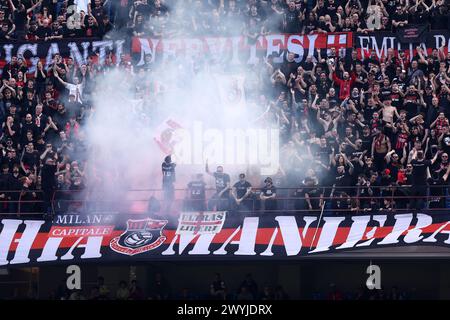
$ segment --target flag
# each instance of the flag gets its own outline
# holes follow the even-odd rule
[[[220,100],[220,102],[224,108],[245,108],[246,104],[245,92],[244,87],[245,76],[241,75],[216,75],[216,83],[217,83]]]
[[[175,145],[181,141],[176,134],[176,130],[183,128],[179,123],[172,119],[168,118],[160,125],[156,128],[154,136],[154,140],[164,154],[164,155],[168,155],[173,154]]]
[[[333,47],[337,49],[341,48],[345,48],[348,47],[347,42],[347,34],[345,33],[341,33],[343,34],[328,34],[327,37],[327,48],[331,48]]]

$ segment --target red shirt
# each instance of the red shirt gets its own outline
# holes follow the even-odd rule
[[[352,72],[350,79],[346,80],[341,79],[337,77],[335,73],[333,73],[333,81],[339,85],[339,99],[344,100],[349,97],[350,97],[351,89],[354,83],[355,77],[355,76]]]
[[[78,137],[79,125],[76,121],[73,127],[70,124],[70,122],[67,122],[65,129],[66,134],[69,138],[70,137],[72,132],[75,137]]]

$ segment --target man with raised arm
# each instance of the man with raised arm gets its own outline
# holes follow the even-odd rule
[[[54,71],[55,76],[61,83],[69,92],[69,96],[74,94],[75,98],[75,101],[79,103],[83,103],[82,100],[83,91],[84,87],[84,82],[80,82],[78,77],[74,77],[73,79],[74,83],[68,83],[61,79],[55,68]]]

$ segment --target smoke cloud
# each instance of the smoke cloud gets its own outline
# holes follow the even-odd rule
[[[279,147],[277,127],[275,123],[268,128],[264,122],[256,121],[268,106],[256,93],[262,88],[257,66],[234,68],[231,72],[226,64],[203,61],[201,57],[190,57],[182,60],[173,59],[160,64],[152,63],[150,71],[134,70],[135,76],[123,69],[108,72],[97,79],[93,97],[94,112],[84,128],[86,139],[89,145],[87,186],[89,192],[102,200],[140,200],[127,203],[135,211],[145,210],[150,195],[162,199],[158,192],[148,190],[161,188],[161,164],[166,154],[172,154],[176,163],[177,189],[184,188],[194,174],[203,172],[207,158],[212,172],[216,165],[223,165],[234,181],[239,172],[256,171],[261,174],[269,175],[278,172]],[[186,6],[168,8],[173,12],[188,10]],[[209,186],[213,186],[213,180],[207,180]]]

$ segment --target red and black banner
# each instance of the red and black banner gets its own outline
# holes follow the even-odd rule
[[[254,215],[242,216],[225,212],[185,212],[176,217],[146,217],[141,215],[127,216],[115,214],[68,214],[56,216],[52,222],[40,220],[2,219],[0,225],[0,266],[14,266],[50,264],[67,264],[93,261],[97,263],[155,261],[199,260],[278,259],[298,259],[308,257],[340,257],[339,253],[352,253],[355,259],[362,250],[366,253],[375,248],[379,257],[381,250],[394,247],[405,250],[396,251],[399,258],[405,253],[410,253],[410,247],[420,248],[420,253],[429,256],[427,249],[431,246],[450,248],[450,215],[445,213],[395,213],[347,216],[324,216],[319,221],[319,216],[285,214],[260,216]]]
[[[114,57],[123,54],[129,54],[130,42],[125,40],[106,40],[84,39],[63,39],[56,41],[40,41],[34,42],[16,41],[9,43],[0,43],[0,68],[10,61],[12,56],[22,57],[26,60],[29,67],[29,72],[34,73],[38,61],[41,60],[45,68],[50,65],[55,54],[60,54],[63,58],[72,57],[78,65],[87,64],[89,57],[95,57],[95,62],[103,65],[108,54],[112,53]]]
[[[177,59],[186,62],[198,60],[227,63],[233,65],[255,64],[262,61],[263,57],[273,56],[275,63],[282,63],[286,58],[286,51],[296,54],[296,62],[301,62],[309,55],[314,55],[315,49],[328,49],[333,48],[340,49],[353,47],[352,33],[344,33],[312,34],[307,35],[293,34],[272,34],[259,37],[253,40],[243,36],[233,37],[212,37],[167,39],[145,38],[133,37],[131,51],[137,66],[143,65],[146,55],[151,56],[151,61],[161,62]]]
[[[108,54],[113,53],[114,63],[121,54],[125,54],[128,60],[130,52],[133,56],[134,65],[141,66],[144,62],[144,57],[149,54],[152,58],[152,62],[163,62],[169,60],[178,59],[185,64],[196,60],[201,60],[209,63],[218,62],[225,62],[231,65],[253,64],[272,54],[275,63],[282,63],[286,57],[286,51],[295,53],[297,63],[303,60],[309,55],[314,55],[314,49],[327,49],[334,48],[338,49],[349,48],[353,47],[353,34],[345,33],[338,33],[301,35],[297,34],[272,34],[259,37],[252,42],[245,36],[233,37],[211,37],[164,39],[149,38],[115,39],[64,39],[56,41],[45,41],[27,42],[23,41],[5,42],[0,43],[0,69],[11,60],[12,55],[25,58],[29,67],[29,72],[34,73],[38,61],[41,60],[46,68],[50,65],[55,54],[60,54],[63,58],[72,57],[78,65],[86,64],[89,57],[94,58],[94,62],[103,65]]]

